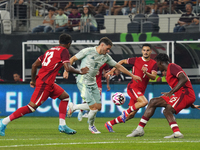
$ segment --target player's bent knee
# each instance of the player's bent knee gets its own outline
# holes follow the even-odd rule
[[[69,101],[69,97],[65,98],[60,101]]]
[[[33,112],[36,112],[34,111],[38,108],[35,108],[28,104],[29,105],[27,105],[29,109]]]

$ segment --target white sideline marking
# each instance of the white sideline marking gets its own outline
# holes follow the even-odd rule
[[[75,145],[79,144],[80,145],[95,144],[105,144],[120,143],[184,143],[182,142],[186,143],[184,142],[189,143],[199,143],[200,141],[187,141],[181,140],[183,141],[136,141],[138,142],[134,141],[126,141],[122,142],[118,141],[117,143],[117,141],[109,142],[86,142],[70,143],[57,143],[41,144],[32,144],[16,145],[10,145],[0,146],[0,148],[3,147],[19,147],[34,146],[43,146],[58,145]]]

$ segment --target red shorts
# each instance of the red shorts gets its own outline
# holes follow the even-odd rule
[[[167,103],[168,104],[172,106],[175,109],[176,113],[174,114],[177,114],[183,109],[190,107],[195,100],[196,99],[193,91],[189,92],[185,92],[184,90],[184,92],[180,91],[181,92],[176,92],[175,95],[171,96],[171,98],[165,96],[161,96]]]
[[[53,99],[58,98],[64,91],[64,89],[63,89],[58,85],[55,83],[51,85],[49,85],[43,82],[44,83],[39,83],[38,85],[36,81],[36,86],[31,98],[31,102],[32,102],[38,106],[39,106],[49,98],[47,97],[51,97]]]
[[[139,90],[136,88],[130,88],[130,86],[127,87],[127,92],[130,97],[130,99],[129,106],[133,106],[137,101],[137,98],[144,95],[143,94],[140,90]]]

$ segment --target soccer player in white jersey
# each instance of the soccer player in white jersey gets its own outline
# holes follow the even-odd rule
[[[99,44],[98,46],[85,48],[79,52],[70,59],[70,60],[71,65],[74,61],[81,60],[81,64],[80,67],[86,66],[89,68],[89,72],[81,77],[81,76],[78,75],[77,80],[76,78],[77,85],[80,91],[81,95],[82,98],[86,100],[87,104],[89,105],[90,111],[88,115],[89,130],[93,133],[98,134],[102,132],[98,131],[94,125],[95,119],[97,112],[101,110],[101,99],[100,95],[96,81],[96,77],[95,77],[101,66],[105,63],[118,69],[122,72],[132,77],[134,81],[140,80],[141,82],[141,78],[132,74],[125,68],[112,59],[110,55],[108,54],[112,46],[112,42],[109,38],[105,37],[104,37],[100,39]]]

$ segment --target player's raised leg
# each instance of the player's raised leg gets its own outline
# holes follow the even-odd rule
[[[69,117],[70,118],[73,112],[77,110],[89,110],[90,109],[87,103],[78,104],[76,105],[72,103],[69,103],[69,108],[67,113],[67,117]]]

